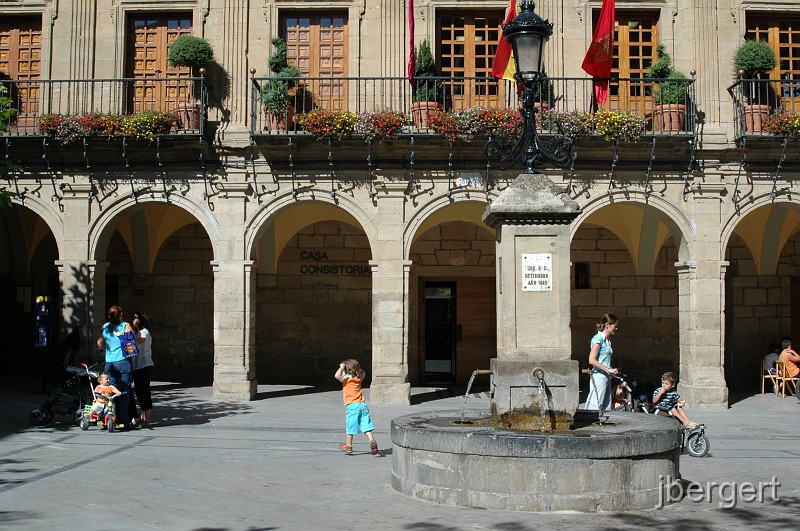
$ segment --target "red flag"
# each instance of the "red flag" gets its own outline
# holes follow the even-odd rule
[[[416,68],[415,61],[415,55],[414,36],[415,28],[413,7],[413,0],[408,0],[408,14],[409,36],[409,42],[410,50],[407,71],[407,77],[413,88],[414,84],[413,80]]]
[[[606,78],[610,77],[612,67],[614,48],[615,4],[614,0],[603,0],[598,22],[593,34],[593,38],[582,64],[582,69],[595,78]],[[595,79],[594,85],[597,102],[602,103],[606,101],[608,94],[608,79],[602,80]]]
[[[504,36],[501,32],[492,68],[491,75],[496,78],[503,79],[515,80],[516,66],[513,58],[513,52],[511,44],[507,42]],[[506,13],[504,24],[510,23],[516,16],[516,0],[510,0],[509,6]]]

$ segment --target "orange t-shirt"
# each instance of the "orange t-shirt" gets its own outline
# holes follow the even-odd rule
[[[362,392],[361,384],[366,374],[362,371],[360,377],[355,377],[349,374],[345,374],[342,378],[344,400],[344,404],[347,405],[358,402],[364,402],[364,398]]]
[[[794,362],[788,359],[787,350],[784,350],[780,355],[779,360],[785,364],[789,376],[793,378],[797,376],[800,371],[800,367]]]
[[[95,396],[95,402],[99,402],[105,404],[109,404],[109,397],[113,395],[120,393],[114,386],[109,385],[107,386],[97,385],[95,389],[95,393],[99,393],[104,396]]]

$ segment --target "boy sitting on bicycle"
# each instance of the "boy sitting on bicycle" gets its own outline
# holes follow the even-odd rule
[[[667,372],[662,375],[661,380],[662,385],[653,393],[653,402],[657,414],[674,417],[680,421],[684,427],[691,428],[698,427],[698,424],[690,420],[685,412],[683,407],[685,403],[680,397],[676,389],[678,378],[674,372]]]
[[[91,410],[91,414],[101,417],[108,406],[111,397],[117,398],[122,394],[118,389],[110,384],[110,379],[108,374],[102,371],[98,376],[98,384],[94,390],[95,398]]]

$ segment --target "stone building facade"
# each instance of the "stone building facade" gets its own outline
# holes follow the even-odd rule
[[[0,189],[11,193],[11,208],[0,209],[0,312],[18,333],[0,338],[4,363],[30,369],[76,325],[88,357],[109,303],[151,314],[158,371],[163,378],[213,382],[215,397],[228,400],[253,399],[258,382],[326,386],[341,358],[357,357],[369,368],[372,401],[408,404],[412,385],[464,385],[474,369],[487,369],[497,349],[497,262],[494,230],[482,221],[487,206],[521,171],[493,166],[484,155],[485,137],[448,142],[427,129],[408,126],[400,137],[373,143],[362,138],[319,140],[301,130],[271,131],[256,91],[267,82],[272,36],[291,42],[290,55],[306,73],[319,103],[355,111],[407,107],[408,7],[406,0],[179,0],[170,2],[122,0],[23,0],[3,2],[0,16],[0,69],[20,114],[0,137],[0,148],[14,165],[0,180]],[[582,137],[575,144],[576,159],[565,170],[544,165],[540,170],[578,202],[582,212],[570,226],[571,290],[571,357],[586,365],[588,342],[601,315],[611,311],[622,319],[614,344],[618,366],[650,382],[669,369],[680,373],[682,393],[693,407],[726,408],[731,390],[755,388],[766,344],[799,334],[800,210],[794,187],[800,165],[798,141],[750,130],[742,123],[731,58],[738,43],[753,35],[769,39],[781,58],[770,74],[782,99],[771,111],[800,107],[800,6],[780,1],[617,2],[616,6],[620,55],[615,76],[635,79],[655,57],[655,42],[666,44],[677,69],[689,73],[693,87],[689,126],[678,134],[647,133],[637,144]],[[201,75],[207,94],[198,104],[204,122],[148,141],[81,139],[68,143],[43,136],[35,120],[46,113],[77,114],[101,110],[106,98],[78,101],[65,89],[86,81],[94,93],[124,99],[99,80],[144,79],[139,104],[155,98],[146,80],[198,78],[200,74],[165,63],[167,44],[178,34],[201,36],[211,42],[216,58]],[[416,43],[431,41],[442,77],[484,77],[498,31],[507,1],[416,0]],[[556,29],[546,48],[546,70],[557,90],[587,81],[580,67],[601,2],[544,0],[535,7]],[[49,348],[35,348],[37,295],[47,295],[52,303]],[[377,78],[399,90],[366,110],[358,87],[377,93]],[[613,99],[620,110],[650,102],[646,90]],[[450,96],[463,107],[482,105],[487,92],[473,88],[474,101]],[[652,46],[633,46],[644,27]],[[328,78],[353,78],[353,82],[325,85]],[[539,315],[534,326],[547,327],[548,315]]]

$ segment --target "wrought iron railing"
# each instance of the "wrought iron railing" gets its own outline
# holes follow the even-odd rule
[[[415,79],[414,87],[404,77],[284,78],[253,78],[251,82],[251,133],[255,136],[281,134],[302,134],[301,116],[309,111],[317,109],[358,113],[389,110],[405,113],[412,119],[419,94],[424,93],[444,111],[461,110],[477,107],[517,109],[520,103],[515,82],[485,78],[465,78],[431,77]],[[609,79],[607,102],[596,105],[592,78],[546,78],[537,95],[544,109],[558,112],[592,114],[599,110],[636,114],[644,118],[646,124],[641,136],[694,135],[696,116],[695,79]],[[283,106],[275,113],[266,103],[272,102],[270,91],[275,80],[287,88]],[[663,112],[674,115],[677,125],[668,127],[660,120]],[[435,134],[429,126],[419,124],[408,131],[423,134]],[[551,120],[539,125],[545,128],[544,133],[553,132],[558,122]],[[666,101],[666,88],[671,88],[672,99]],[[670,104],[666,109],[658,103],[661,99]]]
[[[19,136],[42,136],[41,119],[46,115],[82,116],[92,113],[117,116],[124,116],[145,112],[175,112],[178,118],[177,123],[167,134],[184,134],[203,135],[207,107],[207,88],[202,77],[188,78],[132,78],[73,80],[0,80],[1,84],[7,89],[7,96],[12,99],[11,107],[17,111],[4,125],[4,135]]]
[[[800,136],[800,79],[763,80],[759,79],[740,79],[727,89],[733,99],[735,139],[739,140],[745,137],[776,137],[780,138]]]

